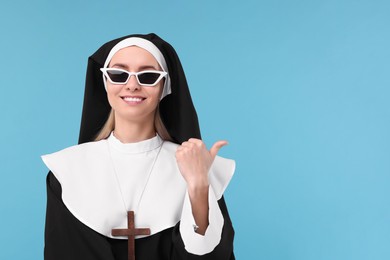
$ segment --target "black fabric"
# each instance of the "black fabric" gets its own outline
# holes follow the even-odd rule
[[[108,238],[98,233],[86,226],[71,214],[64,204],[61,198],[61,185],[50,171],[47,177],[47,209],[45,233],[45,239],[44,260],[127,260],[127,240],[115,239]],[[194,255],[186,252],[184,245],[179,232],[179,223],[173,227],[146,238],[136,239],[135,246],[137,260],[234,260],[233,244],[234,231],[223,197],[218,202],[224,218],[224,224],[221,241],[217,247],[211,253],[201,256]]]
[[[183,68],[176,52],[172,46],[154,34],[141,35],[136,34],[119,38],[111,41],[105,44],[96,51],[93,55],[89,57],[86,77],[84,101],[79,138],[79,144],[92,141],[104,124],[108,117],[111,108],[108,101],[100,68],[102,68],[111,49],[119,42],[124,39],[131,37],[139,37],[151,41],[162,53],[166,61],[171,81],[171,87],[172,93],[164,98],[160,103],[160,114],[163,122],[174,142],[180,144],[190,138],[201,138],[196,110],[194,108]]]

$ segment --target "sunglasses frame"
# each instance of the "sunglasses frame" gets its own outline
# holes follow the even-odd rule
[[[120,85],[126,85],[132,75],[134,75],[139,85],[144,86],[155,86],[162,78],[166,77],[167,73],[168,72],[153,70],[147,70],[136,72],[130,72],[126,70],[117,68],[100,68],[106,78],[113,84]],[[160,75],[157,80],[153,84],[149,84],[141,83],[138,77],[139,74],[143,74],[144,73],[156,73]],[[128,76],[125,82],[118,82],[112,81],[112,80],[108,74],[108,70],[109,72],[111,70],[123,72],[128,74]]]

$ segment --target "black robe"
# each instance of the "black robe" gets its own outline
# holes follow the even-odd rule
[[[45,239],[44,260],[127,260],[128,255],[126,239],[115,239],[109,238],[98,233],[82,223],[76,218],[72,214],[66,207],[63,202],[61,196],[62,191],[60,183],[50,171],[47,177],[47,205],[45,231]],[[221,240],[217,247],[210,253],[200,256],[189,253],[185,250],[184,245],[179,230],[179,222],[173,227],[164,230],[151,236],[135,240],[135,256],[136,260],[188,260],[194,259],[205,260],[234,260],[233,245],[234,232],[223,196],[218,202],[220,208],[224,218],[224,223]]]

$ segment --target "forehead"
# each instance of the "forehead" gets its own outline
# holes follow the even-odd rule
[[[125,65],[129,67],[138,66],[143,66],[147,65],[156,66],[158,67],[158,63],[157,61],[151,53],[144,49],[140,47],[134,46],[129,46],[131,47],[126,47],[121,49],[113,55],[112,60],[111,58],[110,65],[112,66],[118,63]]]

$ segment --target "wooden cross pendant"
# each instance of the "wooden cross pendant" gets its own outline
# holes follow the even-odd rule
[[[128,228],[126,229],[112,229],[112,236],[128,236],[128,260],[135,260],[135,236],[138,235],[150,235],[150,229],[148,228],[141,228],[139,229],[135,228],[134,219],[134,211],[128,211],[127,215],[128,219]]]

